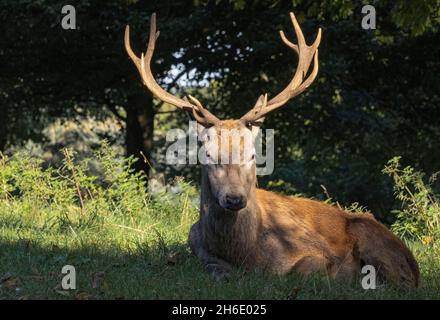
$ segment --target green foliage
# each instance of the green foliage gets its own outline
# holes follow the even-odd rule
[[[416,290],[402,291],[390,285],[381,285],[375,290],[364,290],[358,281],[346,283],[316,276],[305,279],[294,273],[282,277],[259,272],[245,273],[239,268],[233,270],[229,281],[213,282],[196,257],[191,254],[186,243],[190,226],[198,219],[198,194],[194,187],[180,178],[176,178],[171,185],[156,189],[150,183],[147,191],[144,178],[131,172],[130,165],[132,158],[124,159],[119,157],[113,148],[104,143],[93,158],[78,160],[70,149],[61,150],[64,160],[59,168],[44,168],[41,161],[22,152],[9,157],[0,154],[0,279],[0,299],[79,299],[85,296],[100,299],[326,299],[439,299],[440,278],[438,272],[440,265],[439,253],[423,243],[410,243],[420,264],[424,286]],[[77,273],[77,290],[62,290],[60,285],[63,275],[60,270],[67,264],[75,266]],[[97,163],[100,174],[92,174],[90,168],[93,161]],[[363,208],[355,204],[349,210],[362,213]]]
[[[93,160],[99,164],[101,176],[91,174],[90,167],[91,158],[86,158],[75,162],[74,152],[70,149],[62,149],[64,158],[62,167],[56,169],[51,167],[43,169],[41,160],[19,152],[10,158],[0,153],[0,202],[10,209],[8,216],[20,222],[21,217],[28,215],[43,216],[41,228],[51,230],[64,230],[68,229],[77,230],[101,227],[109,216],[136,217],[143,213],[152,216],[156,216],[160,213],[169,215],[177,210],[184,212],[183,222],[188,223],[188,216],[194,212],[195,205],[187,199],[194,197],[195,192],[190,185],[179,179],[175,180],[173,197],[165,193],[153,197],[147,192],[145,177],[140,173],[135,173],[132,168],[133,156],[125,159],[118,158],[116,150],[104,142],[101,148],[97,151]],[[167,209],[163,208],[163,203],[167,203]]]
[[[240,117],[253,105],[259,95],[266,92],[272,97],[288,84],[296,67],[297,57],[279,40],[278,31],[282,28],[291,40],[295,38],[288,15],[289,10],[295,12],[309,42],[320,26],[323,34],[319,54],[320,64],[318,78],[307,91],[267,118],[265,128],[276,128],[275,174],[261,180],[260,185],[283,188],[279,181],[284,180],[286,188],[315,198],[322,195],[320,185],[325,185],[334,198],[344,206],[357,202],[365,206],[384,222],[391,223],[395,218],[389,214],[394,202],[390,185],[380,172],[384,164],[396,153],[414,161],[413,165],[426,172],[438,171],[440,143],[439,109],[440,103],[438,75],[440,71],[438,36],[440,0],[382,1],[323,0],[319,1],[299,0],[273,1],[214,0],[133,1],[121,0],[76,2],[79,30],[63,30],[60,25],[62,3],[55,1],[0,1],[0,22],[4,31],[0,40],[0,57],[3,61],[0,83],[0,151],[28,140],[45,141],[40,130],[58,116],[78,119],[77,114],[104,117],[114,113],[121,124],[121,137],[132,138],[130,154],[138,155],[142,149],[148,158],[165,145],[163,133],[165,128],[182,126],[188,118],[179,112],[157,116],[157,110],[170,112],[169,106],[163,106],[143,88],[136,70],[123,50],[123,28],[130,23],[133,49],[138,53],[145,49],[150,15],[155,10],[158,15],[158,27],[161,31],[153,61],[152,69],[162,87],[180,95],[191,93],[221,118]],[[366,4],[375,5],[377,17],[377,30],[363,30],[360,23],[362,18],[361,7]],[[153,158],[151,162],[157,170],[172,175],[181,168],[171,170]],[[181,174],[194,177],[195,168],[185,167]],[[192,79],[177,82],[177,75],[187,75],[190,70]],[[199,81],[204,79],[209,86],[201,88]]]
[[[437,31],[440,20],[440,0],[423,0],[413,1],[399,0],[395,2],[393,10],[393,20],[396,24],[398,26],[404,30],[408,30],[413,36],[418,36],[428,31]]]
[[[397,212],[397,220],[392,226],[393,231],[402,237],[412,239],[416,239],[427,245],[439,245],[440,235],[440,202],[438,196],[433,191],[431,186],[435,181],[437,175],[433,175],[427,183],[424,178],[425,174],[409,166],[402,168],[400,162],[402,157],[395,157],[389,161],[383,172],[393,178],[394,182],[394,192],[396,197],[401,203],[401,207]]]
[[[125,159],[118,159],[117,152],[106,144],[104,144],[104,147],[97,151],[96,156],[103,169],[104,184],[106,185],[103,199],[108,206],[108,210],[117,214],[126,214],[130,215],[134,212],[140,212],[146,208],[147,194],[145,193],[146,183],[145,176],[140,172],[134,172],[132,165],[135,160],[132,156]]]

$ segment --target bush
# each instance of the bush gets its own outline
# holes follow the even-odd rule
[[[437,174],[432,175],[429,181],[425,181],[425,174],[416,170],[409,166],[402,168],[400,163],[401,157],[395,157],[389,161],[382,172],[393,178],[394,182],[394,191],[396,198],[401,204],[401,208],[396,210],[397,216],[395,223],[392,226],[392,230],[397,234],[402,237],[413,240],[419,240],[426,245],[438,246],[440,238],[440,203],[437,195],[433,193],[432,184],[436,181]]]
[[[172,184],[159,193],[151,193],[147,190],[145,177],[140,173],[134,173],[132,165],[135,160],[131,157],[127,158],[118,157],[117,151],[104,142],[102,147],[94,153],[94,157],[76,160],[74,150],[66,148],[62,150],[63,158],[63,165],[58,168],[49,167],[45,169],[43,165],[43,160],[29,155],[23,152],[19,152],[10,157],[0,154],[0,204],[5,212],[20,224],[26,221],[22,217],[34,216],[36,221],[41,221],[41,229],[84,229],[101,224],[110,217],[116,218],[135,219],[145,214],[151,217],[181,212],[181,223],[189,223],[189,216],[193,216],[196,211],[197,201],[197,192],[192,186],[181,179],[175,179]]]

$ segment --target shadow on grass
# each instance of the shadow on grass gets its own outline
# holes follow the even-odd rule
[[[260,273],[245,274],[240,270],[235,270],[227,281],[219,283],[213,282],[198,261],[189,251],[186,245],[180,244],[147,246],[139,245],[131,251],[92,245],[79,245],[74,249],[61,248],[54,245],[43,246],[31,240],[22,240],[14,242],[0,241],[0,278],[3,278],[0,290],[0,299],[75,299],[82,298],[107,299],[290,299],[439,299],[439,291],[435,286],[409,291],[402,291],[390,286],[382,286],[375,290],[363,290],[359,283],[338,283],[319,277],[304,279],[297,275],[277,276]],[[63,265],[73,265],[76,271],[76,290],[64,290],[60,287],[63,276],[61,272]]]
[[[0,290],[0,298],[14,299],[18,298],[45,299],[56,299],[75,298],[79,292],[85,292],[96,298],[115,299],[119,298],[150,299],[180,297],[179,293],[185,292],[188,298],[196,298],[185,285],[193,285],[194,281],[209,281],[202,267],[184,245],[176,245],[148,247],[138,247],[132,251],[124,251],[118,248],[106,248],[90,245],[85,246],[79,245],[76,249],[62,248],[55,245],[44,247],[32,240],[20,240],[16,242],[0,242],[0,278],[2,283]],[[64,265],[71,265],[75,267],[77,284],[76,290],[64,291],[61,287],[61,282],[64,275],[61,271]],[[200,273],[200,278],[195,276]]]

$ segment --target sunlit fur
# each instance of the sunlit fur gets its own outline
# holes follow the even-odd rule
[[[192,226],[189,237],[189,244],[192,250],[201,260],[214,278],[219,279],[224,277],[232,265],[241,267],[248,271],[256,269],[278,274],[283,274],[293,271],[306,275],[317,272],[335,279],[352,279],[358,277],[363,265],[373,265],[380,277],[406,287],[417,287],[419,283],[419,271],[417,263],[412,254],[399,238],[393,234],[370,214],[359,214],[349,213],[321,202],[303,198],[284,196],[256,188],[256,181],[255,161],[245,159],[243,164],[202,164],[202,176],[200,214],[200,220]],[[246,198],[245,206],[237,211],[225,208],[225,194],[238,194]],[[239,120],[228,120],[208,130],[220,134],[221,129],[250,130]],[[217,144],[219,152],[233,152],[234,146]],[[238,148],[243,148],[245,144],[239,144]],[[206,148],[213,150],[211,145]],[[204,145],[210,142],[205,140]],[[240,154],[244,151],[238,150]]]

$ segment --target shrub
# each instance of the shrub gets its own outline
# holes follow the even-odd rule
[[[436,179],[436,174],[432,175],[429,181],[425,181],[425,174],[409,166],[402,168],[400,163],[401,157],[395,157],[389,161],[382,172],[393,178],[394,182],[394,193],[396,197],[401,203],[401,208],[396,211],[396,220],[391,229],[400,236],[406,238],[413,240],[420,240],[426,245],[431,245],[438,246],[440,238],[440,203],[438,199],[438,195],[434,194],[432,186]]]
[[[149,193],[146,186],[146,178],[140,173],[134,173],[132,167],[134,161],[133,157],[125,158],[118,157],[116,150],[104,142],[100,148],[93,157],[79,160],[75,159],[75,151],[66,148],[62,150],[63,158],[62,165],[57,168],[50,167],[44,168],[42,160],[20,151],[9,157],[0,153],[0,211],[6,214],[17,223],[21,225],[27,220],[21,217],[35,217],[34,222],[40,221],[39,229],[50,230],[55,228],[59,231],[66,229],[76,230],[97,227],[107,219],[120,217],[134,221],[145,215],[152,217],[160,215],[166,215],[187,227],[195,213],[197,205],[195,188],[181,179],[175,179],[173,183],[165,188],[162,193],[154,194]],[[173,217],[176,212],[181,214]]]

